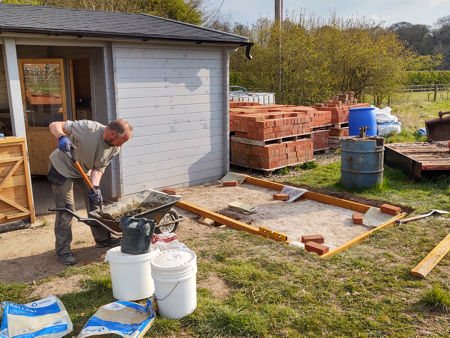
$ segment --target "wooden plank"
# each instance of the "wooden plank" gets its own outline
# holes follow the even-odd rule
[[[180,101],[175,103],[171,105],[160,106],[151,110],[152,112],[151,116],[177,116],[185,114],[212,112],[219,113],[223,111],[223,101],[211,103],[190,104],[184,101]],[[144,118],[149,116],[149,107],[137,107],[133,108],[128,108],[124,110],[118,110],[118,117],[123,119],[144,117]]]
[[[11,188],[19,186],[26,186],[27,184],[26,176],[24,175],[20,175],[18,176],[14,176],[6,182],[5,181],[4,189]]]
[[[140,69],[130,69],[118,68],[116,74],[117,72],[117,79],[122,80],[127,78],[140,79],[146,79],[154,77],[166,77],[169,82],[171,78],[183,78],[185,82],[192,82],[193,87],[197,82],[198,77],[204,77],[209,76],[222,78],[223,74],[221,69],[204,69],[185,69],[181,68],[161,69],[150,69],[146,68]],[[187,81],[188,78],[191,81]]]
[[[411,275],[419,277],[425,278],[427,275],[439,262],[450,250],[450,233],[425,257],[425,258],[411,270]]]
[[[24,141],[22,144],[22,148],[24,159],[24,163],[25,175],[27,191],[28,201],[28,207],[30,214],[30,219],[31,223],[35,223],[35,213],[33,197],[32,193],[31,178],[31,173],[29,163],[29,159],[27,155],[27,151],[26,144]]]
[[[306,198],[327,204],[333,205],[352,210],[365,213],[370,207],[370,206],[355,202],[349,201],[342,199],[309,191],[302,196],[302,198]],[[274,190],[281,191],[285,185],[278,183],[272,182],[248,176],[246,176],[245,183],[247,183],[263,187]]]
[[[258,228],[222,215],[202,208],[196,205],[186,201],[180,200],[182,201],[177,202],[176,206],[193,213],[213,220],[217,222],[231,227],[235,229],[248,232],[255,235],[260,235],[264,236],[263,232],[260,232]]]
[[[23,159],[19,159],[9,171],[5,177],[0,183],[0,189],[2,189],[4,185],[8,180],[15,172],[19,166],[23,163]]]
[[[352,246],[361,242],[368,237],[374,232],[384,228],[394,223],[398,219],[405,217],[405,212],[394,217],[388,221],[373,229],[355,238],[335,249],[321,256],[321,258],[327,258],[332,256],[337,253],[341,252]]]
[[[188,87],[171,87],[167,86],[162,88],[144,88],[122,89],[118,90],[118,99],[128,99],[135,98],[133,99],[144,98],[152,98],[165,96],[177,96],[206,95],[221,95],[223,92],[223,86],[205,86],[203,85],[193,90]]]
[[[0,196],[0,200],[23,212],[28,212],[28,210],[21,205],[12,200],[1,195]]]
[[[134,108],[145,107],[149,110],[158,110],[160,106],[170,106],[176,104],[182,103],[187,104],[211,104],[219,102],[223,102],[222,98],[219,94],[213,95],[207,94],[192,95],[168,96],[163,96],[148,98],[129,98],[117,99],[119,109],[125,109]]]

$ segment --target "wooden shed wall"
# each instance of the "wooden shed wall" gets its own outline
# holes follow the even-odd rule
[[[195,46],[188,47],[163,45],[143,46],[121,43],[113,43],[113,62],[116,90],[116,101],[117,117],[128,121],[134,128],[132,140],[125,145],[120,156],[121,182],[121,189],[123,196],[150,188],[156,189],[167,186],[187,186],[218,179],[225,174],[225,152],[227,148],[224,133],[225,124],[224,111],[225,104],[224,72],[227,62],[223,48]]]
[[[0,110],[9,108],[8,101],[8,94],[6,84],[5,68],[4,64],[3,57],[2,45],[0,43]]]

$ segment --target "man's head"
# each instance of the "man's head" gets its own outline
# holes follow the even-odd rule
[[[131,138],[132,128],[126,121],[122,120],[114,120],[108,124],[104,130],[103,139],[108,145],[113,146],[121,146]]]

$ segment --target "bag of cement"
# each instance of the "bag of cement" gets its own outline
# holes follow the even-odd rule
[[[79,338],[100,335],[108,335],[115,334],[124,337],[134,338],[143,337],[152,325],[155,318],[155,314],[150,301],[148,299],[146,307],[140,305],[132,302],[124,301],[117,301],[103,306],[90,318],[77,337]]]
[[[1,302],[0,315],[2,319],[0,330],[0,338],[21,337],[25,337],[29,338],[34,337],[58,338],[66,335],[72,331],[73,327],[69,316],[62,302],[56,297],[52,295],[43,299],[23,305],[10,302]]]
[[[170,250],[168,249],[173,249],[188,248],[183,243],[179,241],[176,234],[174,233],[166,233],[162,234],[153,234],[152,240],[151,243],[153,245],[161,251]]]

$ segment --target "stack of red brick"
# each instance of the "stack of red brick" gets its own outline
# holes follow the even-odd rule
[[[232,163],[248,167],[264,169],[273,169],[306,162],[312,160],[314,150],[329,149],[329,136],[337,133],[340,138],[342,132],[339,123],[348,122],[349,108],[368,106],[357,103],[353,92],[347,92],[313,107],[285,105],[261,105],[257,103],[243,102],[230,102],[231,158]]]
[[[297,140],[260,146],[231,141],[231,162],[237,164],[248,167],[266,169],[278,168],[305,162],[309,161],[313,159],[313,151],[311,139],[306,138]]]

